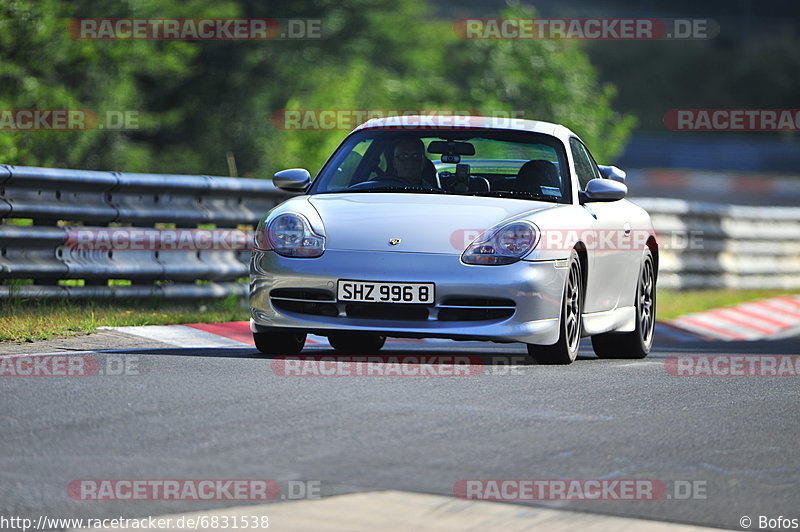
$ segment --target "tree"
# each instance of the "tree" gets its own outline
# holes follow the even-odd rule
[[[0,131],[3,163],[127,171],[228,174],[227,154],[234,155],[240,175],[267,177],[283,167],[302,166],[316,171],[348,130],[282,130],[270,121],[274,113],[284,109],[474,109],[486,114],[501,112],[564,123],[584,138],[600,160],[608,160],[620,150],[633,121],[612,111],[613,87],[600,85],[580,43],[572,41],[512,41],[459,39],[451,21],[434,18],[424,0],[398,0],[389,4],[372,0],[351,0],[346,7],[330,0],[302,0],[274,5],[257,0],[107,1],[100,16],[94,2],[79,0],[73,2],[0,0],[0,109],[92,109],[103,119],[107,111],[136,111],[139,128],[122,132],[97,129],[64,132]],[[70,18],[99,16],[114,18],[315,18],[323,22],[323,39],[236,41],[77,40],[66,29]],[[517,8],[501,14],[508,17],[531,17],[534,13]]]

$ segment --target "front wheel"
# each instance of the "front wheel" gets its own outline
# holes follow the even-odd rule
[[[571,364],[577,356],[581,335],[581,316],[583,309],[583,280],[580,263],[577,252],[573,250],[570,257],[569,266],[562,302],[558,341],[554,344],[549,346],[527,344],[528,354],[540,364]]]
[[[262,353],[266,355],[295,355],[300,353],[305,343],[307,335],[305,332],[283,331],[277,331],[275,332],[267,332],[253,333],[254,342],[257,349]]]
[[[651,252],[646,250],[637,284],[635,307],[636,313],[636,327],[634,331],[627,333],[605,333],[592,336],[592,345],[595,353],[599,358],[614,359],[642,359],[649,354],[653,341],[656,308],[655,271],[654,263]]]

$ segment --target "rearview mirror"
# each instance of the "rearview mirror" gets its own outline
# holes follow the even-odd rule
[[[591,180],[587,183],[585,191],[580,191],[579,198],[581,204],[588,202],[603,202],[614,201],[622,199],[626,196],[628,190],[626,185],[617,181],[606,179],[597,178]]]
[[[473,144],[466,142],[444,141],[431,141],[427,149],[428,152],[434,154],[461,155],[471,156],[475,154],[475,148]]]
[[[280,171],[275,174],[274,173],[273,182],[276,187],[287,192],[305,192],[311,180],[310,174],[307,169],[297,168]]]
[[[626,172],[619,168],[615,166],[607,166],[597,165],[603,178],[609,179],[625,184],[626,180]]]
[[[433,141],[428,145],[427,152],[442,155],[441,160],[444,163],[449,163],[456,164],[460,162],[462,155],[475,155],[475,149],[473,144],[466,142],[444,141]]]

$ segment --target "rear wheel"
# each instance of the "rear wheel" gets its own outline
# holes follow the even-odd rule
[[[636,329],[628,333],[605,333],[592,336],[592,343],[594,351],[599,358],[618,359],[641,359],[648,355],[652,346],[655,321],[656,302],[655,279],[655,268],[651,252],[646,250],[637,285],[635,306],[636,310]]]
[[[300,353],[304,346],[307,334],[305,332],[283,331],[277,331],[275,332],[265,332],[253,333],[254,342],[257,349],[262,353],[268,355],[295,355]]]
[[[530,356],[540,364],[571,364],[577,356],[581,335],[581,316],[583,308],[583,281],[580,262],[577,253],[574,249],[571,254],[569,266],[562,304],[558,340],[554,345],[544,346],[528,344],[527,348]]]
[[[332,333],[328,335],[328,340],[332,347],[338,351],[345,352],[349,354],[359,354],[363,355],[370,354],[374,354],[380,351],[386,340],[386,336],[367,334],[343,333]]]

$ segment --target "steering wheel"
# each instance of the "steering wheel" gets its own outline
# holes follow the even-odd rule
[[[347,189],[362,189],[383,186],[390,186],[407,187],[412,185],[398,177],[385,175],[383,176],[378,176],[374,179],[358,183],[352,185]]]

